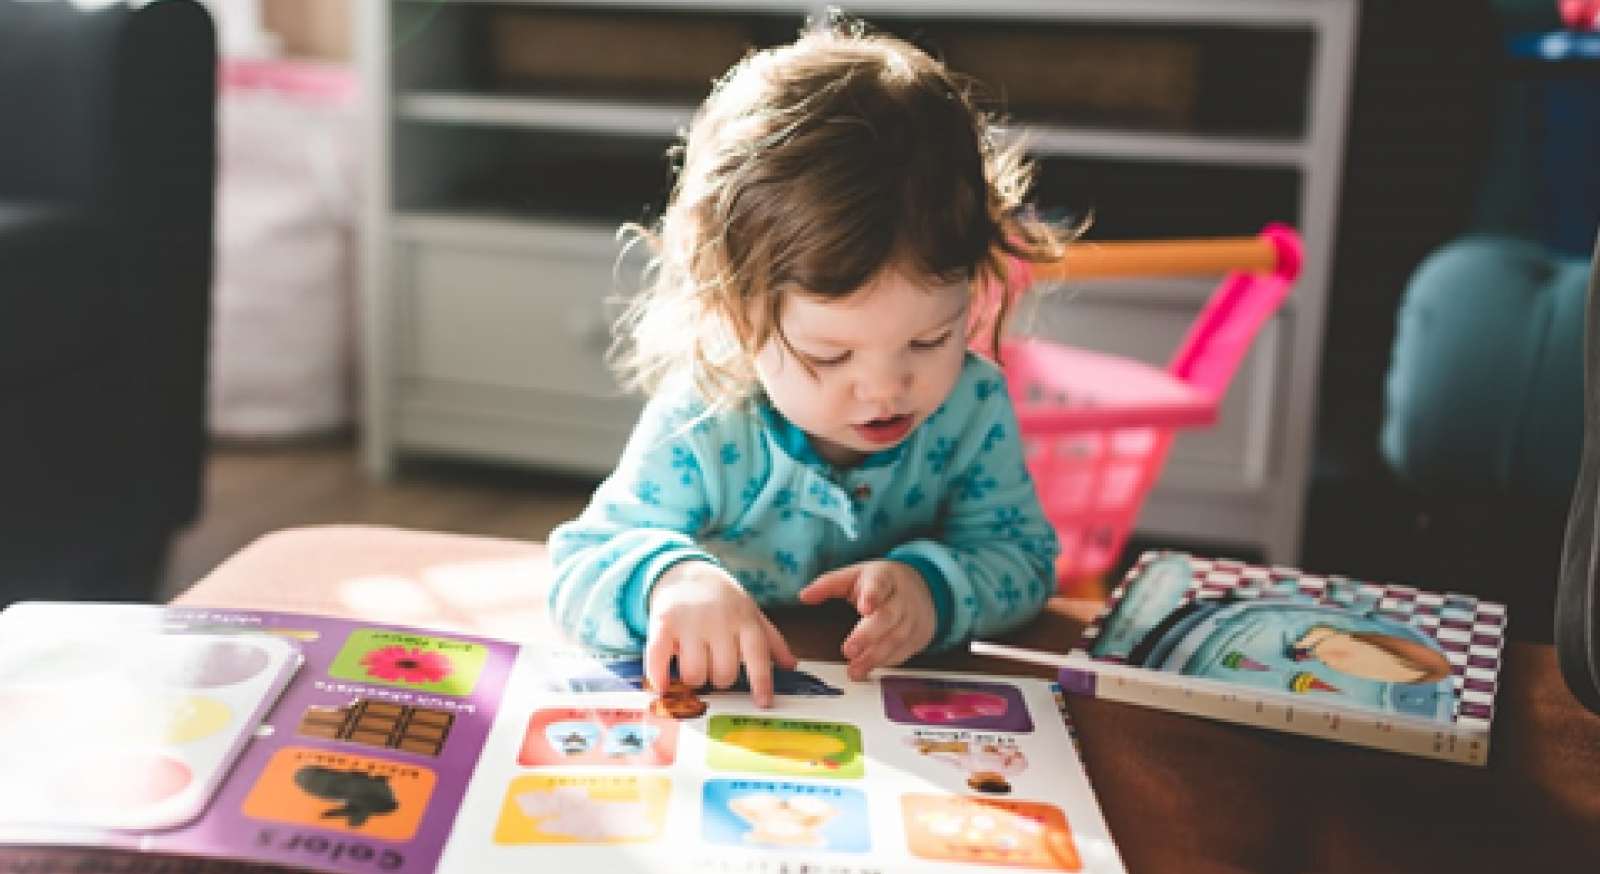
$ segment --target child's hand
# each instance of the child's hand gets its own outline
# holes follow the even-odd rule
[[[936,608],[926,582],[918,572],[906,563],[890,560],[871,560],[831,571],[820,576],[798,594],[805,603],[814,604],[833,598],[844,599],[853,604],[862,617],[841,645],[841,652],[849,662],[848,675],[855,680],[864,680],[874,668],[899,665],[924,650],[933,640],[937,624]]]
[[[683,561],[668,569],[656,582],[649,600],[649,626],[644,654],[645,677],[654,690],[666,690],[672,661],[676,657],[679,678],[692,689],[709,684],[724,689],[737,683],[742,663],[756,704],[764,708],[773,702],[772,665],[793,669],[797,662],[786,642],[745,589],[720,567],[704,561]]]

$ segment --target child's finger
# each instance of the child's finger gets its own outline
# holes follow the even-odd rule
[[[709,654],[708,680],[716,688],[725,689],[734,685],[738,682],[741,663],[741,647],[739,635],[731,634],[718,634],[708,645]]]
[[[665,690],[670,679],[672,662],[676,644],[674,639],[666,635],[657,633],[649,636],[644,649],[644,666],[646,682],[653,693],[659,695]]]
[[[707,684],[707,652],[703,642],[698,641],[688,644],[680,640],[676,651],[678,677],[691,688],[697,689]]]
[[[815,604],[831,599],[843,599],[855,602],[854,594],[856,583],[860,575],[859,566],[852,565],[830,571],[819,576],[797,594],[807,604]]]
[[[847,676],[856,681],[863,681],[869,678],[871,673],[880,663],[874,654],[876,650],[875,646],[856,658],[850,660],[847,665]]]
[[[867,650],[877,645],[893,626],[885,612],[880,612],[860,619],[841,644],[841,652],[847,660],[854,660]]]
[[[741,632],[740,643],[745,672],[749,683],[753,699],[756,705],[763,708],[771,706],[774,694],[771,657],[767,645],[765,633],[761,628],[747,627]]]
[[[862,572],[855,587],[856,595],[854,599],[858,612],[864,615],[874,614],[884,605],[893,600],[895,593],[895,582],[894,575],[885,571],[882,565],[875,565]]]
[[[904,629],[896,628],[888,634],[863,650],[858,656],[850,661],[847,673],[854,679],[865,679],[873,669],[901,664],[916,652],[908,650],[908,637]]]
[[[881,637],[885,631],[901,624],[905,616],[904,604],[890,601],[871,611],[861,611],[861,618],[844,642],[849,643],[860,635],[876,638]]]

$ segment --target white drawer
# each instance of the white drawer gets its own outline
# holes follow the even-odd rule
[[[397,251],[402,264],[396,275],[409,277],[397,316],[401,341],[396,351],[402,379],[608,398],[622,394],[605,361],[618,277],[637,274],[637,265],[617,266],[618,243],[610,233],[577,229],[555,229],[516,235],[513,240],[491,238],[483,240],[413,238]]]

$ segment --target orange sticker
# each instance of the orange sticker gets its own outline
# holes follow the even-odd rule
[[[254,818],[319,827],[390,840],[407,840],[414,836],[437,780],[433,771],[415,764],[290,746],[277,751],[241,806],[243,813]]]

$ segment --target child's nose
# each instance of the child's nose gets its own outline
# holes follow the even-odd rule
[[[910,386],[914,377],[914,370],[909,363],[898,357],[893,360],[870,365],[859,377],[856,384],[857,395],[863,400],[875,402],[898,400]]]

